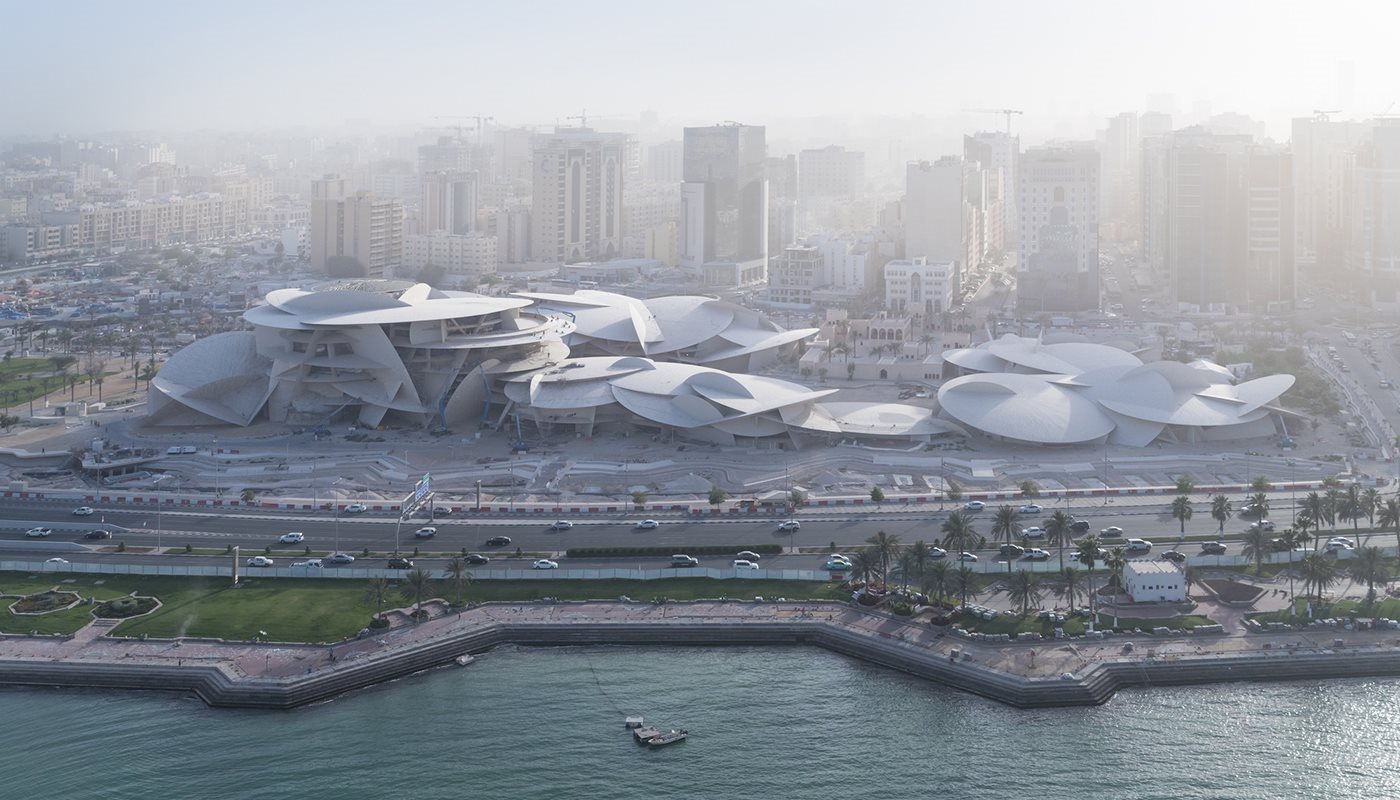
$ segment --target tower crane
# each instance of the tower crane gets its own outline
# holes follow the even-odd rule
[[[447,115],[443,116],[435,116],[434,119],[445,120],[445,119],[468,120],[474,120],[476,124],[477,140],[477,145],[481,146],[482,135],[484,123],[494,121],[494,117],[481,115]],[[458,125],[449,126],[456,129],[458,139],[462,140],[462,130],[464,126]]]
[[[1341,113],[1341,110],[1320,110],[1314,109],[1312,113],[1314,114],[1314,121],[1321,122],[1326,122],[1330,121],[1330,114]]]
[[[1008,138],[1011,134],[1011,117],[1014,115],[1021,115],[1025,112],[1015,109],[963,109],[964,112],[977,113],[985,113],[1005,115],[1006,119],[1006,131]]]

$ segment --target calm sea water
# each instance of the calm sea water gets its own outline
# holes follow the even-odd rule
[[[858,795],[886,798],[1387,798],[1400,796],[1400,700],[1393,680],[1182,688],[1128,692],[1099,708],[1020,711],[820,651],[795,648],[714,649],[591,648],[495,651],[470,667],[439,670],[293,712],[220,711],[176,695],[0,689],[0,795],[4,800],[234,798],[501,798],[817,798]],[[641,713],[660,726],[686,727],[691,740],[656,752],[636,746],[621,726],[623,713]]]

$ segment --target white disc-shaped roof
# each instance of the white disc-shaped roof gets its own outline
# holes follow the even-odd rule
[[[1108,435],[1113,429],[1113,421],[1079,390],[1059,385],[1047,375],[996,374],[964,376],[945,383],[938,393],[939,405],[945,413],[967,426],[997,436],[1014,440],[1047,444],[1069,444],[1093,441]]]

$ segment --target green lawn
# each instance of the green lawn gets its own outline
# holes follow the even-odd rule
[[[1345,600],[1326,606],[1314,606],[1313,618],[1341,617],[1400,618],[1400,598],[1385,598],[1369,607],[1361,600]],[[1300,598],[1293,601],[1297,616],[1290,616],[1287,609],[1274,612],[1266,612],[1250,615],[1250,618],[1261,623],[1274,622],[1290,622],[1307,621],[1307,599]]]
[[[246,579],[241,588],[230,588],[226,578],[107,576],[79,576],[74,583],[59,586],[100,601],[132,593],[160,598],[163,606],[153,614],[124,622],[115,630],[119,635],[189,636],[249,639],[264,631],[275,641],[334,641],[354,634],[369,623],[374,610],[364,603],[366,581],[335,579]],[[466,601],[515,601],[554,597],[562,599],[615,599],[624,594],[640,601],[660,597],[681,600],[724,597],[747,598],[758,596],[798,599],[844,599],[838,583],[699,579],[567,581],[563,580],[483,581],[467,587]],[[0,619],[0,632],[24,633],[35,629],[48,633],[71,633],[90,621],[89,606],[81,605],[69,611],[37,617],[17,617],[6,612]],[[53,575],[31,577],[20,573],[0,573],[0,591],[15,596],[45,591],[61,579]],[[443,581],[435,582],[435,596],[453,600],[449,586]],[[389,607],[409,604],[396,596]]]
[[[1017,616],[1000,615],[991,621],[972,618],[963,618],[958,621],[968,630],[985,633],[1018,635],[1023,632],[1039,632],[1047,638],[1053,638],[1055,627],[1062,627],[1069,636],[1084,634],[1087,629],[1087,617],[1070,616],[1063,625],[1058,626],[1035,615],[1024,618]],[[1188,630],[1200,625],[1214,624],[1212,620],[1200,615],[1189,615],[1164,619],[1142,619],[1119,617],[1118,629],[1131,631],[1137,627],[1147,631],[1157,627],[1166,627],[1175,630]],[[1101,612],[1097,629],[1104,630],[1111,626],[1113,621],[1111,614]]]

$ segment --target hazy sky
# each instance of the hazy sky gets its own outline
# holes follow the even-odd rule
[[[436,114],[486,113],[505,123],[547,122],[581,110],[632,117],[645,107],[672,121],[766,120],[838,113],[942,116],[967,107],[1016,107],[1028,112],[1017,124],[1031,135],[1121,110],[1142,110],[1149,94],[1174,94],[1183,112],[1204,100],[1216,111],[1240,110],[1270,122],[1270,135],[1287,138],[1286,119],[1319,107],[1347,109],[1343,116],[1367,116],[1400,99],[1400,51],[1394,45],[1400,2],[1079,2],[1023,0],[937,2],[705,0],[487,2],[299,0],[221,2],[0,0],[1,133],[47,134],[122,129],[264,128],[333,124],[356,118],[388,123],[428,122]],[[1342,61],[1354,72],[1350,99],[1337,79]]]

